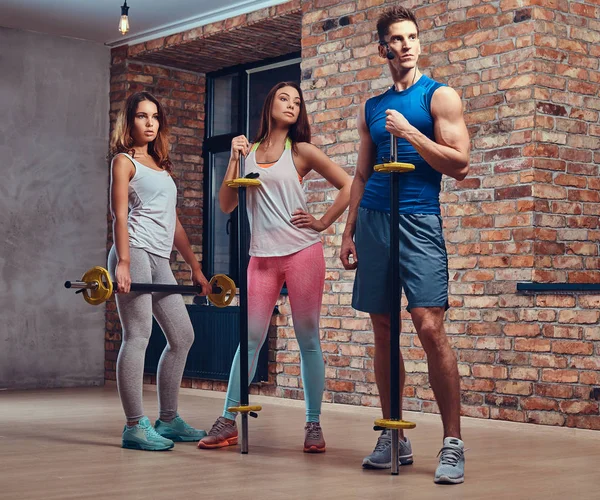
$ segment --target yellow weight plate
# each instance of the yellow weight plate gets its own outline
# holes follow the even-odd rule
[[[218,274],[213,276],[209,282],[211,286],[217,286],[221,288],[221,292],[217,293],[209,294],[207,298],[211,303],[217,307],[226,307],[231,304],[232,301],[236,294],[236,290],[237,290],[235,282],[229,277],[223,274]]]
[[[415,423],[402,420],[379,419],[374,422],[375,426],[387,429],[412,429],[416,427]]]
[[[246,413],[254,411],[254,412],[263,410],[261,409],[263,408],[259,405],[247,405],[249,406],[244,406],[230,407],[226,410],[229,412],[236,413]]]
[[[110,298],[113,292],[113,285],[107,270],[101,267],[97,266],[88,270],[82,277],[81,281],[92,284],[93,282],[98,286],[94,289],[85,289],[82,293],[86,302],[93,305],[98,305],[104,302]]]
[[[392,163],[387,163],[379,164],[374,166],[374,170],[377,172],[401,172],[401,173],[415,170],[415,165],[407,163],[391,162]]]
[[[260,180],[257,179],[239,178],[238,179],[234,179],[226,182],[226,185],[231,188],[238,188],[243,186],[246,187],[251,187],[260,186],[261,184]]]

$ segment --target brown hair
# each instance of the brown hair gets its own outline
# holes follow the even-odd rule
[[[297,90],[300,97],[300,108],[297,121],[289,128],[288,136],[292,142],[292,147],[296,152],[296,143],[301,142],[311,142],[311,132],[304,99],[300,86],[293,82],[280,82],[273,87],[269,92],[262,107],[260,123],[259,129],[254,142],[256,143],[269,138],[272,128],[272,110],[273,104],[277,91],[284,87],[292,87]]]
[[[395,6],[384,11],[379,17],[377,23],[377,31],[380,43],[385,43],[385,36],[389,34],[389,27],[393,24],[404,21],[410,21],[415,24],[417,31],[417,36],[419,33],[419,27],[415,15],[410,9],[399,6]]]
[[[160,167],[166,170],[167,172],[172,173],[172,165],[169,155],[169,129],[166,114],[164,108],[154,96],[148,92],[138,92],[129,96],[124,107],[118,114],[114,130],[112,134],[108,158],[111,159],[116,155],[120,153],[128,153],[134,156],[135,152],[133,148],[134,144],[131,135],[131,129],[134,122],[137,109],[139,103],[147,100],[155,104],[158,112],[159,129],[156,138],[148,144],[148,152]]]

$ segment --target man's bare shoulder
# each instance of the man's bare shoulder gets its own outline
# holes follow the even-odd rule
[[[433,94],[431,104],[431,112],[433,116],[436,116],[449,114],[462,113],[463,107],[461,98],[455,89],[448,86],[440,86]]]

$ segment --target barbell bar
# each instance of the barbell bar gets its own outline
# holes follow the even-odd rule
[[[108,300],[116,291],[108,271],[101,267],[97,266],[87,270],[79,281],[66,281],[64,285],[66,289],[77,289],[78,293],[82,293],[85,301],[93,305],[99,305]],[[217,274],[211,278],[212,293],[207,296],[208,300],[217,307],[226,307],[231,303],[236,293],[236,286],[234,280],[223,274]],[[155,284],[143,283],[131,283],[130,291],[135,292],[185,294],[199,294],[202,290],[201,286],[189,285]]]

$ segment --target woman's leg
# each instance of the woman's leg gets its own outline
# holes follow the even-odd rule
[[[145,354],[152,327],[152,298],[150,293],[130,292],[129,294],[116,294],[116,302],[122,326],[122,342],[117,361],[117,381],[119,393],[127,421],[122,437],[122,447],[127,448],[155,451],[170,450],[174,445],[173,441],[165,438],[156,433],[148,418],[144,416],[142,401],[143,375]],[[143,283],[151,283],[151,269],[148,254],[143,250],[130,247],[130,271],[132,282]],[[113,278],[117,262],[116,252],[113,246],[109,255],[109,269]]]
[[[319,422],[325,379],[325,367],[320,342],[319,324],[325,274],[325,266],[322,243],[317,243],[287,258],[285,275],[291,306],[293,323],[301,354],[301,366],[306,406],[306,422]]]
[[[157,387],[159,407],[159,418],[154,425],[159,434],[174,441],[184,441],[191,442],[198,441],[206,435],[205,431],[191,427],[178,414],[178,396],[183,374],[189,351],[194,341],[194,330],[182,296],[177,294],[152,293],[153,313],[167,340],[167,344],[158,363],[157,380]],[[150,257],[153,269],[153,283],[166,284],[177,284],[168,259],[152,255]]]
[[[248,322],[248,380],[251,381],[255,374],[258,356],[261,348],[266,338],[271,317],[284,280],[279,257],[259,258],[251,257],[248,269],[248,301],[249,305]],[[238,346],[231,368],[227,393],[222,416],[218,418],[206,437],[200,441],[198,447],[206,449],[218,448],[237,444],[238,433],[235,423],[236,414],[226,411],[230,406],[240,406],[240,350]]]
[[[176,417],[177,411],[179,390],[189,350],[194,342],[194,331],[182,296],[177,294],[152,293],[153,314],[165,335],[167,342],[158,364],[157,377],[157,388],[159,404],[159,415],[161,420],[169,421]],[[178,284],[170,267],[169,260],[166,258],[150,255],[153,271],[153,283],[160,284]]]
[[[142,400],[143,376],[145,354],[152,327],[152,298],[150,294],[131,292],[127,294],[116,294],[116,303],[122,327],[122,342],[117,361],[117,383],[119,393],[128,424],[135,425],[144,415]],[[132,282],[145,283],[152,283],[151,269],[148,255],[143,249],[130,248],[130,271]],[[109,253],[108,266],[113,279],[117,261],[116,252],[114,246]]]
[[[251,257],[248,269],[248,302],[249,306],[248,319],[248,382],[252,380],[256,371],[259,353],[266,339],[271,318],[284,281],[283,270],[279,266],[280,257],[267,257],[259,258]],[[238,346],[232,365],[224,408],[223,417],[234,420],[236,415],[227,411],[228,407],[240,405],[240,350]]]

